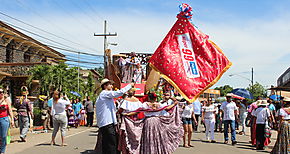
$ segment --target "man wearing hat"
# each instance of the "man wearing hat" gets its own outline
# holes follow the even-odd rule
[[[102,153],[105,154],[116,154],[117,152],[117,136],[115,127],[117,124],[116,112],[116,108],[114,102],[114,98],[117,98],[121,96],[132,88],[135,84],[133,83],[129,84],[125,87],[119,90],[115,91],[113,91],[113,82],[105,78],[101,81],[101,85],[102,91],[99,96],[96,102],[96,109],[97,125],[99,128],[101,137]]]
[[[20,138],[22,142],[26,142],[26,137],[27,133],[29,130],[29,120],[30,122],[29,116],[33,119],[32,107],[30,101],[27,97],[28,93],[29,95],[28,89],[26,86],[22,86],[24,87],[21,87],[21,91],[22,95],[19,99],[16,100],[15,107],[17,109],[18,115],[19,124],[20,132]]]
[[[231,130],[231,137],[232,145],[235,145],[237,143],[236,138],[235,121],[235,120],[239,121],[238,118],[238,109],[235,103],[235,102],[232,101],[232,94],[228,93],[226,96],[227,101],[223,102],[220,108],[222,110],[220,111],[224,113],[223,122],[224,120],[224,136],[225,142],[223,143],[227,144],[229,139],[228,136],[228,128],[230,124]]]
[[[267,107],[268,105],[267,100],[261,100],[258,104],[257,103],[258,107],[255,111],[253,111],[252,115],[253,115],[256,122],[256,144],[257,150],[263,150],[265,145],[266,145],[270,142],[264,142],[266,141],[265,132],[265,128],[269,120],[270,120],[271,123],[273,120],[272,116],[269,109]]]

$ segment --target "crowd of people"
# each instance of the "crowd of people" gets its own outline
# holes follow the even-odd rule
[[[238,144],[238,135],[246,135],[246,127],[250,127],[250,142],[258,150],[262,150],[269,145],[271,136],[271,131],[278,130],[277,140],[271,153],[276,154],[283,154],[289,152],[289,139],[290,99],[286,97],[277,102],[269,98],[264,98],[259,97],[253,103],[249,103],[246,99],[236,98],[231,93],[227,94],[225,102],[217,102],[210,99],[197,100],[193,102],[187,101],[179,95],[169,83],[164,80],[160,83],[160,87],[154,87],[161,90],[162,97],[161,100],[154,90],[150,90],[145,96],[135,96],[135,83],[128,84],[127,86],[119,90],[113,90],[113,81],[104,78],[101,83],[102,91],[95,102],[88,97],[81,101],[80,98],[70,99],[66,95],[58,91],[54,91],[50,98],[45,96],[41,96],[43,103],[42,111],[43,129],[49,131],[53,127],[51,146],[56,144],[55,137],[59,130],[61,133],[61,146],[66,146],[65,139],[65,135],[68,128],[83,126],[93,127],[94,113],[96,113],[97,126],[99,130],[98,140],[95,149],[99,153],[112,154],[120,152],[125,153],[142,153],[146,154],[155,153],[165,154],[174,152],[181,142],[183,142],[183,147],[188,148],[194,147],[191,141],[194,132],[205,131],[204,141],[212,143],[216,143],[215,132],[223,132],[224,136],[224,144],[228,144],[230,140],[232,145]],[[27,142],[26,137],[33,119],[33,105],[27,97],[29,90],[25,87],[21,87],[22,95],[13,105],[17,110],[18,116],[17,118],[20,131],[20,142]],[[14,127],[14,121],[15,117],[12,111],[11,101],[9,97],[5,97],[4,90],[0,88],[0,121],[1,153],[5,153],[6,145],[6,139],[9,126]],[[231,138],[228,137],[230,132]]]
[[[93,125],[95,106],[95,102],[91,100],[88,95],[83,101],[80,101],[80,96],[75,99],[69,99],[66,94],[63,94],[57,90],[52,93],[50,98],[46,96],[41,95],[39,98],[38,106],[41,111],[41,119],[37,119],[42,121],[42,128],[44,132],[47,132],[53,128],[52,135],[51,145],[56,145],[55,140],[56,135],[59,130],[61,131],[61,146],[65,146],[67,145],[64,141],[66,130],[72,127],[76,128],[82,126],[92,127]],[[2,89],[0,89],[0,138],[1,136],[0,154],[5,153],[7,142],[7,138],[9,127],[14,128],[15,126],[19,128],[20,134],[19,138],[20,138],[19,142],[27,142],[27,134],[29,131],[33,131],[33,121],[35,118],[33,112],[34,107],[33,104],[35,103],[28,99],[28,88],[24,86],[21,89],[21,96],[12,103],[11,99],[7,93]],[[12,111],[15,110],[16,114]]]
[[[285,98],[275,103],[269,98],[264,98],[259,97],[252,103],[248,103],[246,99],[236,98],[231,93],[227,94],[225,102],[216,102],[210,99],[198,100],[192,103],[175,94],[175,92],[169,91],[163,91],[163,97],[161,101],[157,101],[157,96],[155,92],[151,91],[146,95],[142,97],[134,97],[134,84],[130,84],[122,89],[115,91],[112,90],[112,83],[109,79],[102,80],[102,91],[96,102],[97,114],[97,126],[101,129],[96,147],[97,152],[114,154],[120,151],[124,153],[172,153],[177,147],[183,138],[183,146],[186,148],[195,147],[191,144],[192,132],[202,129],[199,124],[204,125],[205,141],[213,143],[217,142],[214,135],[216,131],[223,132],[224,136],[224,144],[228,144],[230,140],[232,145],[236,145],[238,142],[237,134],[242,135],[246,135],[246,127],[250,127],[250,133],[251,137],[249,142],[258,150],[263,150],[270,143],[271,131],[278,130],[278,139],[271,153],[285,154],[289,151],[289,114],[290,98]],[[230,132],[231,138],[228,137]]]

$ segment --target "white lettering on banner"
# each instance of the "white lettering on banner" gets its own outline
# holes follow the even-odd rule
[[[190,37],[188,33],[184,33],[186,34],[178,35],[177,35],[179,46],[181,54],[183,64],[187,77],[191,78],[195,78],[200,77],[199,71],[195,57],[194,51],[192,47],[192,43]]]

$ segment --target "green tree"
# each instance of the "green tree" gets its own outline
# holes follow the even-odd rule
[[[234,88],[229,85],[223,85],[225,86],[216,87],[215,90],[220,90],[221,97],[222,96],[226,96],[226,94],[231,92],[233,89]]]
[[[87,81],[83,79],[82,78],[78,79],[78,71],[77,67],[71,67],[73,68],[68,67],[68,65],[64,63],[61,63],[57,65],[38,65],[34,67],[34,68],[30,70],[30,76],[28,80],[27,79],[28,84],[32,84],[32,80],[39,80],[40,85],[40,89],[39,94],[49,95],[49,93],[53,90],[57,89],[67,94],[70,98],[74,97],[76,97],[71,94],[70,95],[70,91],[78,91],[78,81],[79,79],[80,87],[80,94],[84,97],[87,93],[89,96],[93,96],[94,88],[95,90],[94,82],[92,74],[90,74],[87,80]]]
[[[96,71],[103,77],[104,77],[104,68],[102,67],[98,67],[100,68],[95,68]],[[100,78],[101,81],[103,78]]]
[[[250,91],[253,95],[254,99],[255,99],[260,96],[262,97],[266,97],[267,95],[267,91],[260,83],[256,82],[252,87],[250,84],[248,88],[245,88]]]

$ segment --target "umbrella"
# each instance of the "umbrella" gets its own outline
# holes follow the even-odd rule
[[[81,97],[81,96],[78,92],[72,91],[70,91],[70,93],[76,96]]]
[[[242,100],[245,99],[245,98],[235,94],[232,94],[232,97],[238,99]]]
[[[232,93],[239,96],[250,99],[253,99],[253,95],[247,90],[242,88],[236,88],[238,89],[234,89],[231,93]]]
[[[275,101],[277,101],[281,100],[281,96],[279,95],[271,95],[269,98]]]

